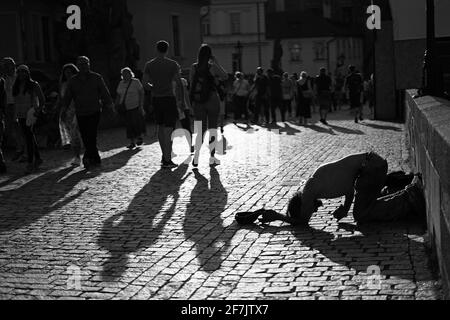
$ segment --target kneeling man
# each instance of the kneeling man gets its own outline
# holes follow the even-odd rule
[[[369,222],[389,222],[403,220],[425,220],[425,201],[420,177],[416,175],[411,183],[402,190],[394,193],[382,196],[382,192],[387,178],[388,165],[387,161],[374,152],[351,155],[335,162],[326,164],[320,167],[306,183],[302,192],[297,192],[289,202],[287,216],[271,211],[265,212],[261,220],[264,223],[279,220],[295,225],[307,225],[312,215],[322,204],[319,199],[331,199],[345,196],[345,203],[338,208],[333,214],[335,218],[339,220],[346,217],[354,200],[353,217],[358,224]]]

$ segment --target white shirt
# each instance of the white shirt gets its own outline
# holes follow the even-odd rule
[[[117,89],[117,93],[120,97],[120,103],[123,103],[125,98],[125,104],[127,110],[132,110],[140,106],[140,94],[143,90],[143,87],[139,80],[133,78],[130,87],[129,85],[128,93],[127,90],[129,83],[122,80],[119,84]],[[126,91],[127,92],[126,99],[125,96]]]
[[[249,93],[249,83],[247,80],[243,79],[244,80],[236,80],[233,85],[234,87],[234,91],[237,96],[242,96],[244,97],[248,95]]]

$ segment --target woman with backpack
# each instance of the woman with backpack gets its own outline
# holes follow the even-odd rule
[[[28,163],[26,169],[26,174],[32,173],[36,169],[43,163],[39,153],[38,146],[34,131],[34,125],[37,119],[37,115],[45,104],[45,98],[38,82],[31,79],[30,71],[27,65],[22,65],[17,68],[17,78],[13,86],[13,95],[15,99],[15,103],[18,121],[26,143]]]
[[[213,55],[210,46],[203,44],[199,50],[197,62],[193,64],[190,73],[190,81],[191,85],[190,96],[193,105],[195,120],[201,122],[202,130],[202,136],[198,135],[195,145],[196,146],[194,155],[193,166],[197,168],[199,158],[200,150],[205,133],[209,130],[210,136],[210,166],[221,164],[215,157],[215,142],[217,139],[218,120],[220,111],[220,100],[217,87],[220,81],[225,81],[228,77],[226,72]]]

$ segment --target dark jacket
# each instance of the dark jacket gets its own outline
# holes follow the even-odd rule
[[[91,115],[101,111],[102,107],[111,105],[113,101],[109,91],[101,75],[90,71],[84,79],[80,73],[70,79],[68,85],[66,93],[63,99],[63,106],[68,107],[73,99],[75,106],[76,114],[82,116]]]

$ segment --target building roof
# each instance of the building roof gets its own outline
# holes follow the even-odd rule
[[[364,30],[362,26],[354,25],[342,24],[323,17],[315,15],[310,12],[275,12],[273,13],[268,13],[266,23],[266,35],[268,39],[285,38],[307,38],[316,37],[359,36],[363,35]]]

